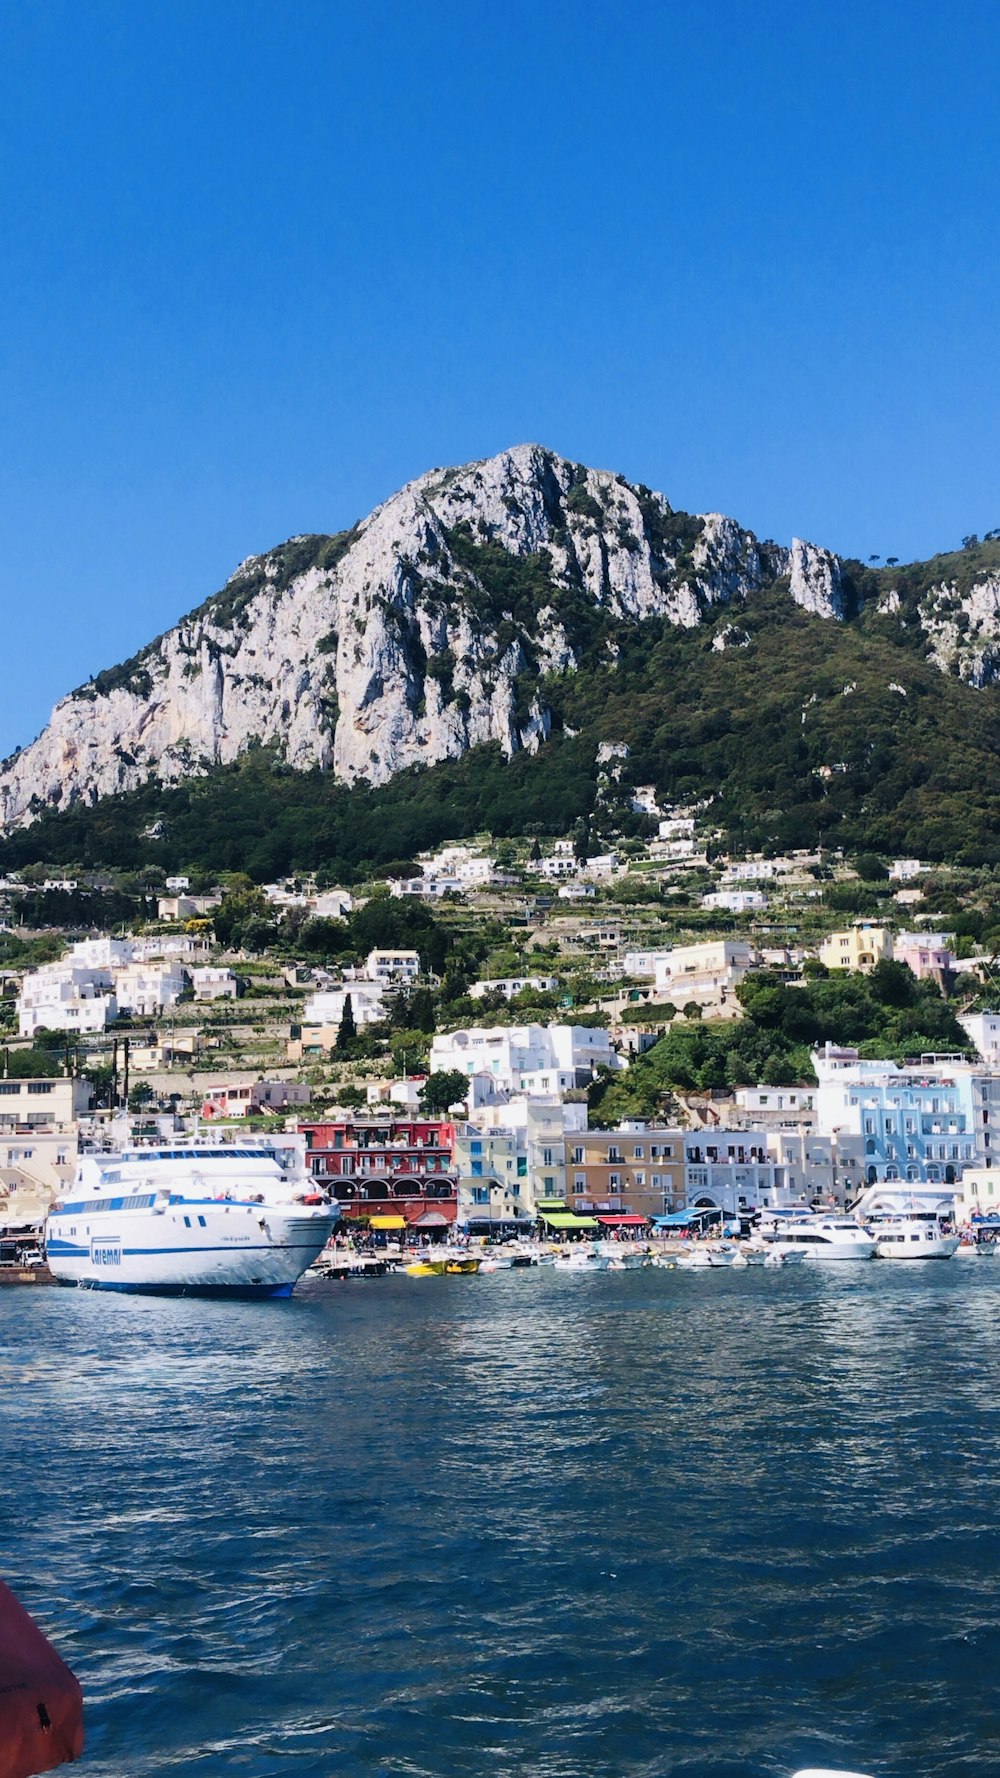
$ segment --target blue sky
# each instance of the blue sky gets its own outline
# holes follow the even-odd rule
[[[240,558],[297,532],[339,530],[419,471],[530,439],[661,488],[676,506],[728,511],[765,536],[802,535],[845,552],[916,557],[1000,524],[998,15],[988,4],[664,0],[407,4],[325,0],[8,0],[0,78],[0,534],[6,649],[0,752],[33,738],[58,695],[131,652],[220,585]]]

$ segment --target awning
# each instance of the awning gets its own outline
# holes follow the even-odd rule
[[[378,1230],[401,1229],[406,1226],[406,1220],[402,1215],[379,1214],[370,1216],[369,1223],[370,1228]]]
[[[549,1227],[569,1229],[595,1229],[599,1227],[597,1220],[592,1217],[577,1216],[569,1212],[539,1212],[540,1219],[546,1223]]]
[[[662,1215],[657,1215],[650,1219],[656,1227],[677,1226],[687,1226],[694,1222],[706,1217],[721,1217],[722,1213],[720,1208],[706,1206],[701,1208],[684,1210]]]
[[[646,1227],[649,1219],[637,1213],[607,1214],[597,1213],[597,1220],[601,1225],[611,1227]]]
[[[567,1207],[565,1199],[551,1198],[538,1198],[536,1202],[536,1208],[541,1213],[549,1211],[556,1212],[567,1212]]]
[[[449,1225],[453,1218],[438,1210],[424,1210],[411,1220],[408,1226],[413,1227],[444,1227]]]

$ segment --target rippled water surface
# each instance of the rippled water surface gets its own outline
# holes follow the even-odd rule
[[[1,1569],[84,1681],[92,1778],[229,1773],[255,1778],[395,1773],[434,1778],[651,1778],[655,1774],[785,1774],[804,1763],[852,1764],[885,1778],[991,1773],[1000,1766],[1000,1260],[698,1274],[653,1271],[556,1278],[544,1272],[319,1286],[287,1303],[239,1305],[16,1289],[0,1293]]]

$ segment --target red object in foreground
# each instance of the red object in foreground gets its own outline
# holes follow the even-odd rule
[[[83,1702],[80,1684],[9,1589],[0,1581],[0,1778],[30,1778],[80,1756],[83,1750]]]

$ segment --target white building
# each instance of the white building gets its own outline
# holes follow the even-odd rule
[[[473,1028],[435,1036],[431,1048],[430,1071],[458,1070],[467,1075],[486,1074],[499,1089],[532,1095],[558,1093],[586,1085],[599,1067],[620,1068],[627,1065],[613,1048],[608,1033],[604,1029],[569,1025],[530,1025],[525,1026]]]
[[[532,976],[525,978],[504,978],[493,980],[480,980],[471,985],[468,990],[468,996],[474,999],[479,999],[490,993],[499,993],[509,1000],[515,995],[528,989],[540,992],[555,992],[558,987],[557,978],[549,976]]]
[[[192,969],[190,975],[195,1001],[212,1001],[222,999],[236,999],[238,991],[238,981],[235,972],[231,968],[206,966]]]
[[[343,1017],[345,1002],[349,997],[355,1026],[360,1029],[366,1025],[379,1022],[384,1017],[385,984],[359,980],[319,991],[307,1000],[303,1008],[302,1027],[329,1027],[338,1028]]]
[[[915,859],[896,859],[889,865],[888,874],[891,880],[905,883],[924,875],[929,871],[930,867]]]
[[[716,1207],[731,1215],[770,1205],[778,1201],[782,1182],[774,1156],[769,1151],[764,1133],[751,1130],[730,1130],[714,1127],[683,1133],[684,1157],[684,1191],[687,1208]]]
[[[370,981],[383,984],[399,983],[404,984],[415,981],[420,973],[420,956],[415,950],[393,950],[376,948],[369,953],[365,965],[365,976]]]
[[[737,914],[764,909],[768,904],[766,895],[759,891],[745,890],[727,890],[723,889],[703,895],[700,904],[702,908],[728,911]]]
[[[622,973],[627,976],[642,979],[655,979],[658,966],[669,956],[669,951],[662,949],[653,950],[630,950],[625,952],[622,959]]]
[[[1000,1068],[1000,1014],[991,1012],[958,1015],[958,1021],[965,1031],[982,1060],[994,1068]]]
[[[133,962],[114,970],[114,987],[119,1010],[141,1017],[156,1017],[179,1001],[189,986],[188,972],[177,960],[169,960],[157,963]]]
[[[25,975],[18,1001],[19,1035],[32,1038],[39,1029],[92,1033],[103,1031],[118,1015],[118,1006],[112,986],[110,970],[89,968],[68,961],[46,965]]]
[[[353,910],[354,900],[350,893],[340,888],[333,888],[317,893],[311,900],[310,904],[313,915],[319,918],[342,918]]]
[[[756,964],[758,954],[753,946],[743,940],[710,940],[674,949],[663,954],[657,964],[655,977],[657,997],[681,1008],[691,1000],[700,1005],[725,999]]]
[[[773,860],[755,859],[731,862],[725,868],[724,881],[732,883],[741,882],[772,881],[778,876],[778,862]]]

